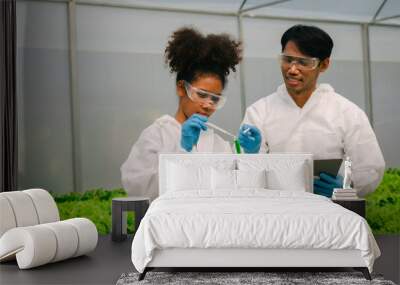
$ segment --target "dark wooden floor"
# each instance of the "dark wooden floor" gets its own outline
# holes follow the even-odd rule
[[[110,236],[100,236],[98,245],[95,251],[88,255],[28,270],[19,270],[17,266],[16,262],[11,262],[0,264],[0,285],[17,284],[115,284],[121,274],[125,272],[133,272],[134,268],[131,262],[130,256],[130,252],[132,237],[123,242],[117,243],[111,241]],[[385,278],[393,281],[396,283],[400,283],[400,235],[393,236],[377,236],[376,239],[382,252],[382,256],[375,262],[374,272],[383,274]]]
[[[397,284],[400,284],[400,235],[386,235],[384,236],[377,236],[375,237],[381,251],[381,257],[376,260],[374,267],[374,272],[380,273],[384,275],[385,279],[391,280]]]
[[[100,236],[96,250],[88,255],[62,261],[27,270],[19,270],[16,262],[0,263],[0,285],[19,284],[115,284],[122,273],[127,272],[131,272],[135,270],[132,264],[130,256],[132,237],[124,242],[112,242],[110,236]]]

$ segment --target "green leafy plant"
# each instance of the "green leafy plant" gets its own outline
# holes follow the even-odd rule
[[[382,181],[377,190],[366,197],[366,214],[368,223],[375,234],[400,234],[400,169],[388,169],[385,173]]]
[[[90,219],[96,226],[99,234],[109,234],[111,231],[111,211],[112,199],[118,197],[123,197],[127,196],[126,192],[122,189],[109,190],[99,189],[94,189],[82,193],[74,192],[62,195],[53,195],[59,210],[61,220],[77,217],[84,217]],[[127,217],[128,233],[132,233],[134,229],[134,213],[128,212]]]

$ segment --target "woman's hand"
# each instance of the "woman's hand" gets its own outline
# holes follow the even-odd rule
[[[201,130],[207,130],[207,126],[204,123],[208,121],[208,117],[198,114],[194,114],[182,124],[181,139],[181,145],[185,150],[189,152],[192,150],[193,146],[197,144]]]

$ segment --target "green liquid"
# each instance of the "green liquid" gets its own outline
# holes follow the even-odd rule
[[[239,154],[241,153],[241,150],[239,141],[237,139],[235,140],[234,141],[235,146],[236,150],[236,153]]]

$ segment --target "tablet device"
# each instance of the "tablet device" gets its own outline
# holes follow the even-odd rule
[[[325,172],[331,174],[331,175],[336,177],[342,163],[342,159],[324,159],[320,160],[314,160],[313,167],[314,176],[319,176],[320,172]]]

